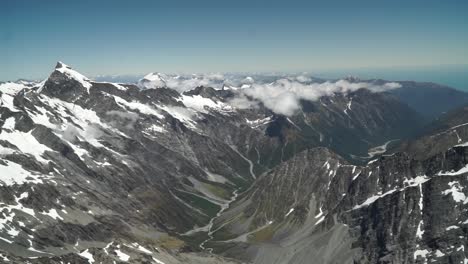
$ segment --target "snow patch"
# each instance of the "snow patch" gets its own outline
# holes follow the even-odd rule
[[[463,204],[467,204],[468,202],[468,200],[466,196],[463,192],[464,187],[460,185],[461,184],[457,181],[453,181],[448,183],[448,184],[451,188],[446,190],[441,193],[444,195],[446,195],[451,194],[454,201],[458,203],[463,202]]]
[[[87,248],[86,250],[78,254],[81,256],[87,259],[88,261],[88,263],[94,263],[95,260],[94,260],[93,256],[89,251]]]
[[[252,128],[254,128],[254,129],[267,124],[271,122],[272,121],[272,117],[270,116],[262,119],[250,120],[246,119],[247,124]]]
[[[122,85],[116,83],[112,83],[113,86],[120,90],[124,91],[128,90],[128,88]]]
[[[384,197],[397,191],[397,189],[392,189],[394,190],[387,191],[386,193],[379,195],[375,195],[371,197],[370,197],[365,201],[361,204],[360,205],[356,205],[353,209],[353,210],[361,208],[369,205],[373,203],[379,199]]]
[[[194,119],[195,115],[196,117],[196,112],[193,111],[193,110],[182,107],[174,106],[157,106],[161,109],[165,111],[173,117],[177,119],[189,128],[193,129],[197,129],[196,123],[197,125],[197,123]]]
[[[421,185],[422,184],[429,180],[429,178],[425,175],[421,176],[418,176],[414,178],[408,179],[405,178],[404,182],[405,186],[405,187],[409,187]]]
[[[115,252],[118,258],[122,261],[127,262],[130,258],[130,256],[124,253],[119,249],[116,249]]]
[[[324,216],[320,217],[320,219],[313,225],[318,225],[322,222],[324,221],[325,217],[326,216]]]
[[[426,259],[428,254],[431,252],[426,249],[422,250],[419,249],[414,252],[414,257],[415,261],[418,257],[423,257],[421,258]]]
[[[59,219],[62,220],[64,219],[58,214],[59,213],[55,210],[57,209],[51,209],[47,212],[42,212],[42,214],[47,215],[49,216],[55,220]]]
[[[322,208],[320,206],[319,211],[319,215],[318,213],[315,217],[315,219],[320,218],[323,214]]]
[[[132,110],[136,110],[143,114],[156,116],[157,118],[161,119],[165,118],[164,117],[159,111],[152,107],[146,104],[141,103],[137,101],[133,101],[129,102],[122,98],[117,96],[113,96],[115,100],[119,105]]]
[[[14,117],[10,117],[6,119],[2,127],[2,129],[6,129],[13,130],[15,127],[15,119]]]
[[[4,83],[0,84],[0,89],[1,93],[0,98],[0,105],[1,107],[5,107],[9,109],[13,112],[19,112],[20,110],[15,107],[13,101],[14,101],[14,97],[22,90],[26,88],[27,87],[22,84],[15,83],[10,82]]]
[[[286,213],[285,217],[286,217],[291,214],[294,210],[294,208],[292,208]]]
[[[186,107],[196,110],[194,111],[202,112],[206,113],[207,112],[206,108],[213,109],[220,111],[231,111],[232,107],[221,102],[216,102],[209,98],[202,97],[201,95],[196,95],[190,96],[186,95],[182,95],[178,100],[181,101]]]
[[[398,189],[398,188],[388,191],[383,194],[374,195],[374,196],[367,198],[362,204],[354,206],[353,210],[361,208],[369,205],[373,203],[379,199],[384,197],[397,191],[402,191],[408,187],[412,187],[419,186],[419,187],[421,191],[421,197],[422,195],[422,184],[430,179],[428,178],[424,175],[425,176],[418,176],[414,178],[409,180],[405,179],[406,186],[402,188]],[[420,200],[420,208],[422,212],[422,200]]]
[[[54,151],[46,146],[38,142],[36,138],[30,133],[32,132],[25,133],[17,130],[13,130],[9,131],[3,130],[0,135],[0,140],[4,140],[14,145],[23,153],[31,154],[33,156],[39,161],[45,163],[49,162],[46,159],[42,158],[42,154],[46,151]],[[9,120],[9,125],[14,127],[14,121]]]
[[[165,264],[165,263],[159,260],[154,257],[151,258],[158,264]]]
[[[466,166],[457,171],[456,172],[452,170],[453,171],[447,172],[440,172],[436,175],[443,176],[451,176],[460,175],[466,173],[468,173],[468,164],[466,165],[464,165]]]
[[[461,227],[453,225],[446,228],[447,232],[448,231],[456,229],[459,229]]]
[[[38,184],[43,183],[42,178],[45,178],[49,176],[36,173],[33,173],[26,170],[20,165],[14,162],[10,161],[3,161],[7,164],[0,163],[0,180],[2,183],[0,185],[4,185],[9,186],[15,184],[22,184],[27,183]]]

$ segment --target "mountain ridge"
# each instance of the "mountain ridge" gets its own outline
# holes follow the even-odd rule
[[[291,263],[304,263],[311,258],[327,262],[356,259],[377,264],[380,258],[396,259],[384,249],[386,245],[396,246],[386,238],[384,246],[366,247],[366,239],[371,241],[389,227],[386,221],[379,230],[370,228],[365,235],[356,235],[356,220],[352,213],[369,220],[379,221],[384,219],[366,215],[368,206],[360,206],[375,195],[379,197],[368,205],[387,214],[383,201],[393,209],[396,204],[386,199],[411,190],[410,197],[416,198],[415,187],[423,185],[411,170],[428,171],[428,176],[438,174],[433,168],[441,168],[441,173],[455,173],[464,163],[465,149],[440,140],[440,151],[419,160],[405,153],[387,157],[378,151],[377,162],[368,150],[399,137],[405,139],[421,127],[418,113],[389,92],[373,92],[363,86],[381,91],[383,84],[343,83],[327,83],[334,91],[351,90],[345,93],[334,93],[312,100],[298,88],[311,87],[302,85],[292,88],[298,99],[297,109],[291,116],[275,112],[264,98],[244,91],[255,89],[255,85],[238,89],[217,89],[200,85],[186,92],[170,88],[140,89],[136,84],[119,84],[92,81],[60,62],[45,82],[35,84],[23,83],[0,83],[1,106],[0,169],[12,176],[0,176],[0,243],[2,256],[16,263],[59,263],[63,260],[86,264],[91,261],[145,263],[227,263],[244,262],[265,263],[286,260],[263,246],[283,252],[276,243],[286,240],[299,242],[312,255],[297,253],[296,257],[284,253]],[[407,261],[413,260],[414,240],[409,239],[411,246],[399,248]],[[435,248],[423,239],[418,250],[432,249],[423,258],[435,259]],[[424,186],[428,197],[446,191],[447,182],[437,182],[438,192],[432,193]],[[463,191],[464,181],[461,173],[452,193]],[[380,171],[380,166],[395,169],[398,175]],[[295,82],[281,80],[279,90]],[[226,223],[227,218],[243,215],[247,217]],[[354,175],[358,171],[364,171],[368,179]],[[285,218],[288,226],[275,229]],[[414,233],[415,227],[412,222],[407,229]],[[456,211],[456,216],[464,217],[464,211]],[[414,222],[420,216],[415,209]],[[305,239],[307,234],[312,234],[312,240]],[[452,256],[444,247],[444,255]],[[357,207],[351,214],[345,211]],[[330,214],[336,210],[336,219]]]

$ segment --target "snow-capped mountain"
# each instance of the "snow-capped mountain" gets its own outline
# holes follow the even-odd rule
[[[163,74],[155,72],[156,73],[150,73],[146,75],[140,80],[138,82],[138,86],[143,89],[154,88],[162,88],[167,86],[166,79],[168,78],[167,76],[163,76]]]
[[[308,76],[222,75],[217,74],[191,75],[147,74],[136,85],[93,81],[60,61],[48,78],[41,83],[21,82],[0,84],[0,255],[4,262],[19,263],[280,263],[320,263],[410,263],[430,261],[442,263],[465,261],[468,193],[467,185],[465,120],[459,110],[429,125],[410,100],[402,101],[397,94],[408,93],[415,84],[377,80],[364,81],[356,78],[330,81],[318,80]],[[437,108],[446,111],[454,108],[442,102]],[[413,135],[424,130],[424,136],[413,140]],[[390,155],[385,153],[388,148],[401,151]],[[420,150],[432,143],[436,150]]]

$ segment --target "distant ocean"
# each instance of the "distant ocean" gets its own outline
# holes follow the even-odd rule
[[[454,66],[424,67],[419,68],[413,67],[377,69],[360,69],[332,71],[316,73],[311,74],[315,76],[325,78],[339,78],[350,75],[358,77],[362,79],[381,79],[397,81],[404,81],[408,80],[413,81],[428,82],[432,82],[445,85],[454,88],[468,92],[468,65],[458,65]]]

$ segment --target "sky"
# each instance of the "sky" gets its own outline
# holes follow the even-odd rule
[[[460,65],[466,69],[468,64],[468,1],[398,0],[310,1],[213,1],[209,0],[189,1],[124,1],[116,0],[103,1],[1,0],[0,5],[0,80],[33,79],[47,78],[59,59],[88,76],[131,74],[140,74],[157,71],[162,72],[267,72],[271,71],[294,72],[302,71],[315,72],[342,72],[346,69],[353,72],[381,69],[403,70],[412,67],[456,67]]]

